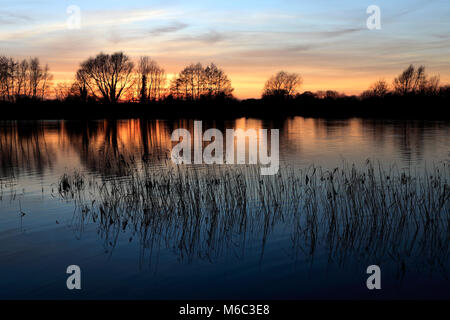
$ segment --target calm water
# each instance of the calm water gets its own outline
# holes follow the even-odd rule
[[[416,248],[410,247],[410,256],[394,256],[389,248],[374,256],[348,254],[344,248],[331,258],[319,241],[313,254],[301,245],[311,240],[293,235],[289,220],[279,219],[271,221],[270,232],[261,231],[249,221],[251,232],[234,234],[228,238],[224,236],[211,255],[211,246],[206,250],[201,239],[190,250],[182,250],[180,245],[157,233],[151,245],[139,238],[140,232],[137,228],[119,227],[113,238],[102,229],[99,222],[91,219],[80,220],[80,209],[72,199],[62,198],[58,191],[58,182],[63,173],[82,172],[88,181],[106,181],[127,179],[127,175],[111,164],[111,159],[134,158],[137,163],[145,162],[154,170],[164,170],[168,165],[167,155],[173,147],[169,137],[175,128],[192,128],[193,120],[166,121],[162,120],[130,120],[116,121],[104,120],[91,122],[45,121],[28,122],[0,121],[0,298],[142,298],[146,299],[245,298],[293,299],[300,298],[450,298],[448,274],[448,213],[439,237],[445,240],[437,252],[421,258],[414,255]],[[357,119],[341,120],[308,119],[298,117],[276,122],[253,119],[239,119],[219,122],[203,121],[205,128],[280,128],[280,159],[282,168],[307,168],[313,165],[331,169],[349,163],[363,168],[367,159],[386,168],[408,169],[416,175],[450,160],[450,124],[446,122],[379,121]],[[378,263],[382,270],[382,290],[375,292],[366,289],[366,267]],[[82,291],[66,290],[66,266],[77,264],[82,268]],[[90,199],[96,199],[97,195],[93,190]]]

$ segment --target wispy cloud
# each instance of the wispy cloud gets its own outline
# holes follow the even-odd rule
[[[105,30],[109,32],[111,28],[119,30],[122,28],[134,23],[162,19],[166,19],[167,12],[163,10],[141,10],[131,9],[126,12],[115,10],[95,11],[83,10],[81,13],[81,28],[79,32],[85,32],[88,38],[92,31],[99,32],[97,31]],[[35,23],[26,25],[13,31],[10,30],[0,31],[0,40],[6,40],[13,39],[17,40],[40,36],[47,36],[53,33],[58,32],[67,37],[68,28],[66,22],[67,17],[63,15],[61,19],[49,22],[45,22],[35,21]]]
[[[83,27],[88,27],[100,25],[109,25],[118,26],[138,22],[146,21],[150,21],[163,18],[166,19],[170,17],[171,13],[166,10],[158,9],[139,9],[117,10],[110,9],[108,10],[82,10],[82,23]]]
[[[176,22],[176,23],[169,25],[156,28],[150,30],[150,34],[156,36],[158,36],[164,34],[176,32],[186,28],[187,26],[188,28],[188,24],[184,23]]]
[[[27,15],[19,14],[2,10],[1,12],[0,10],[0,25],[12,25],[21,24],[25,22],[29,22],[33,20],[32,19],[31,17]]]
[[[223,32],[219,32],[215,30],[209,30],[208,32],[204,32],[197,34],[186,34],[173,39],[171,41],[182,43],[194,42],[206,44],[212,44],[220,42],[228,38],[231,38],[231,35],[227,34]]]
[[[344,35],[350,34],[364,30],[366,30],[367,29],[359,28],[343,28],[345,29],[341,29],[326,31],[313,32],[313,34],[319,37],[326,37],[324,38],[336,37]]]

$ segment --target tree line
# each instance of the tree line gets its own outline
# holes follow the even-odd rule
[[[230,80],[223,70],[212,63],[203,68],[201,63],[188,65],[168,83],[167,75],[164,69],[155,61],[147,56],[141,57],[136,66],[126,54],[118,52],[110,55],[102,53],[88,59],[80,64],[74,83],[68,88],[61,86],[57,87],[59,99],[78,99],[82,101],[95,100],[110,103],[116,103],[121,100],[130,101],[137,101],[144,103],[169,98],[188,100],[196,100],[204,98],[232,98],[233,89]]]
[[[399,76],[394,79],[390,86],[387,81],[383,79],[379,80],[372,84],[368,90],[365,91],[360,95],[364,98],[378,97],[381,98],[387,96],[388,94],[405,95],[411,95],[415,94],[424,95],[437,95],[443,90],[448,90],[448,86],[440,86],[440,78],[438,75],[432,76],[428,76],[425,71],[425,66],[422,65],[416,68],[414,65],[411,65],[403,71]]]
[[[393,95],[397,96],[426,95],[430,96],[434,95],[447,94],[450,90],[450,86],[440,86],[440,76],[428,76],[425,71],[425,66],[414,67],[414,65],[410,65],[393,80],[391,85],[386,80],[381,79],[372,84],[369,89],[362,92],[359,98],[363,99],[378,98],[382,98]],[[346,95],[333,90],[311,92],[307,91],[300,94],[299,89],[303,81],[301,76],[296,73],[289,73],[281,71],[266,81],[262,96],[263,99],[293,99],[303,97],[308,97],[320,99],[332,99],[345,98]]]
[[[9,101],[15,101],[23,97],[27,97],[44,99],[48,90],[49,90],[53,76],[49,73],[49,69],[48,65],[42,66],[38,58],[37,57],[28,59],[18,60],[4,56],[0,56],[0,100]]]
[[[185,100],[232,99],[234,90],[230,80],[225,72],[213,63],[204,66],[200,63],[188,65],[169,81],[165,70],[155,61],[147,56],[142,56],[136,64],[123,51],[110,54],[101,53],[84,61],[80,64],[72,83],[51,85],[53,77],[49,70],[48,65],[42,66],[38,58],[18,60],[0,55],[0,100],[14,102],[25,98],[43,100],[53,93],[56,100],[63,101],[93,102],[98,101],[113,104],[123,101],[146,103],[168,99]],[[439,95],[444,92],[448,95],[449,86],[440,86],[439,76],[427,76],[424,65],[417,67],[410,65],[390,83],[383,79],[377,81],[357,98],[364,99],[381,98],[391,95],[402,96],[409,95]],[[266,80],[262,93],[262,100],[337,99],[347,97],[333,90],[299,93],[304,80],[300,74],[281,71]]]

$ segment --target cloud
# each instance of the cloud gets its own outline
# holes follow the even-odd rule
[[[120,25],[153,20],[167,18],[168,13],[164,10],[140,9],[128,9],[127,11],[117,10],[92,10],[82,11],[81,16],[82,22],[82,26],[98,26],[105,25],[109,26],[111,25],[116,26]]]
[[[166,18],[166,11],[160,10],[143,10],[131,9],[125,12],[117,10],[91,11],[86,10],[81,12],[81,32],[90,32],[93,30],[103,30],[108,32],[112,28],[119,29],[135,23]],[[62,19],[46,22],[39,21],[29,25],[18,28],[13,31],[7,30],[0,30],[0,40],[22,40],[33,37],[35,38],[39,36],[48,37],[54,32],[59,32],[62,36],[68,30],[65,17]],[[16,18],[20,17],[26,20],[26,16],[16,15]],[[0,13],[0,22],[2,17]]]
[[[32,21],[32,18],[26,15],[17,14],[12,12],[0,11],[0,25],[10,25],[21,24],[25,22],[29,22]]]
[[[436,34],[433,36],[439,39],[449,39],[450,37],[450,35],[448,34]]]
[[[241,57],[251,57],[251,59],[258,58],[271,58],[284,57],[294,55],[311,49],[311,46],[307,45],[299,45],[297,46],[293,46],[277,48],[270,48],[251,50],[246,50],[240,51],[236,54]]]
[[[150,33],[151,34],[157,36],[163,34],[176,32],[185,28],[188,27],[188,24],[178,22],[171,25],[156,28],[151,30]]]
[[[229,36],[224,33],[215,31],[216,30],[212,30],[198,35],[191,36],[187,35],[173,40],[179,42],[199,42],[209,44],[220,42],[228,38]]]
[[[323,38],[332,38],[367,30],[368,29],[360,27],[352,28],[338,28],[331,30],[303,31],[290,30],[288,31],[276,31],[242,32],[248,34],[251,38],[249,39],[254,39],[261,36],[264,37],[271,36],[277,39],[285,38],[298,39],[303,39],[301,40],[310,39],[316,41],[320,40]]]
[[[208,43],[215,43],[223,40],[227,38],[227,37],[224,33],[220,33],[216,31],[210,31],[197,37],[195,38],[199,41],[200,41]]]
[[[329,38],[334,37],[336,37],[348,34],[354,33],[359,31],[366,30],[362,28],[345,28],[347,29],[343,29],[331,31],[314,32],[315,35]]]
[[[409,3],[407,7],[403,8],[400,12],[390,15],[383,19],[384,24],[385,23],[393,23],[400,20],[401,17],[405,16],[418,11],[425,8],[429,7],[437,1],[435,0],[422,0],[415,3]]]

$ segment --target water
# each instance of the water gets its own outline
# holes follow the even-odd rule
[[[273,220],[269,228],[263,228],[256,217],[248,221],[249,233],[230,232],[230,237],[222,237],[214,247],[206,245],[203,238],[191,243],[192,248],[183,248],[177,241],[184,224],[168,237],[156,232],[151,245],[142,240],[142,232],[127,228],[107,233],[100,222],[88,219],[81,221],[83,215],[73,199],[61,197],[58,191],[58,181],[63,174],[78,170],[90,181],[128,180],[126,172],[110,164],[119,158],[134,159],[138,165],[145,163],[153,170],[162,172],[171,164],[167,157],[172,147],[170,136],[175,128],[193,128],[193,119],[173,121],[155,120],[109,120],[82,122],[58,121],[42,121],[28,122],[4,121],[0,123],[0,289],[0,298],[133,298],[154,299],[267,298],[271,299],[358,298],[449,298],[448,261],[448,217],[442,221],[440,249],[421,258],[416,251],[420,244],[411,247],[411,257],[394,255],[388,247],[374,255],[355,255],[353,251],[340,248],[331,259],[325,244],[318,241],[316,249],[311,253],[311,239],[293,231],[288,211],[283,218]],[[275,122],[256,119],[240,119],[225,121],[203,121],[204,129],[215,127],[222,130],[229,128],[280,128],[280,168],[308,169],[313,165],[329,169],[352,163],[363,169],[368,158],[376,166],[411,170],[412,175],[418,175],[450,161],[449,122],[308,119],[297,117]],[[82,268],[82,291],[66,290],[66,267],[74,263]],[[382,291],[369,291],[366,287],[366,267],[378,263],[382,270]],[[92,189],[91,199],[98,199],[98,194]]]

